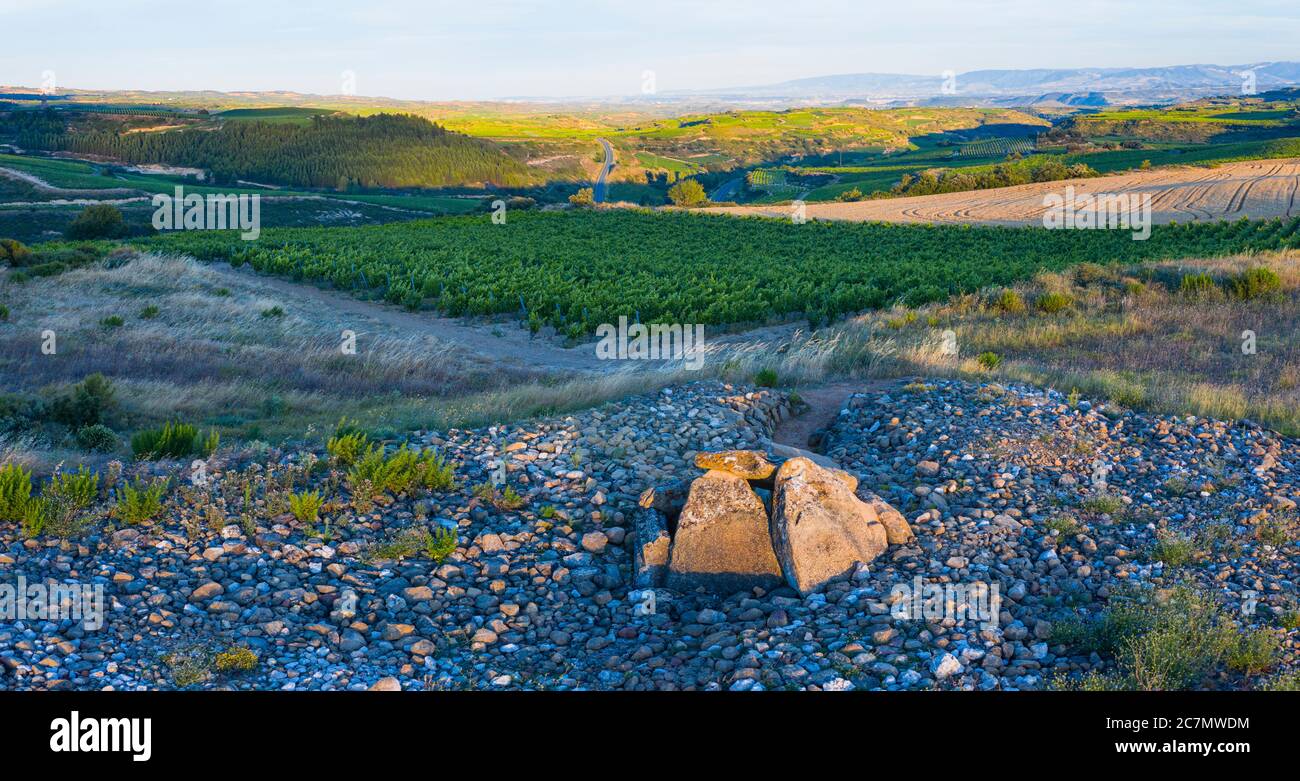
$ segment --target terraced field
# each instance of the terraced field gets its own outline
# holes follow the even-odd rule
[[[1044,195],[1063,193],[1066,186],[1073,186],[1077,194],[1150,194],[1154,224],[1211,220],[1262,219],[1300,215],[1297,193],[1300,188],[1300,158],[1229,163],[1216,168],[1175,167],[1095,178],[1039,183],[1005,188],[915,197],[853,202],[809,203],[806,208],[808,218],[868,222],[925,223],[970,223],[994,225],[1042,225]],[[789,217],[791,208],[786,205],[713,207],[706,211],[739,216]]]

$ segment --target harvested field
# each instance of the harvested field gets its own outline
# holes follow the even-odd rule
[[[1003,188],[924,196],[852,202],[811,203],[806,206],[808,219],[918,223],[966,223],[1017,226],[1042,224],[1044,195],[1064,193],[1066,186],[1074,186],[1076,194],[1151,194],[1152,221],[1157,224],[1203,220],[1261,219],[1300,214],[1296,196],[1300,185],[1300,159],[1250,161],[1226,164],[1216,168],[1174,167],[1094,178],[1047,182]],[[715,207],[704,210],[731,215],[789,217],[789,205],[762,206]]]

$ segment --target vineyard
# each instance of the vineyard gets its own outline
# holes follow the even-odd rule
[[[1026,138],[1005,138],[999,138],[979,141],[961,145],[959,152],[960,157],[1003,157],[1013,153],[1022,155],[1028,155],[1033,153],[1035,149],[1034,141]]]
[[[801,316],[817,326],[852,313],[901,301],[914,305],[1023,279],[1041,270],[1056,270],[1081,262],[1129,262],[1300,247],[1300,218],[1158,226],[1147,241],[1133,241],[1127,231],[1049,230],[1029,228],[810,222],[801,224],[772,219],[620,210],[511,214],[506,224],[493,224],[487,216],[450,217],[360,228],[292,228],[264,230],[258,242],[242,242],[234,232],[196,231],[169,234],[143,241],[151,249],[252,266],[260,272],[321,282],[411,307],[431,307],[449,316],[510,315],[537,330],[548,324],[577,339],[622,316],[642,322],[726,324],[750,324]]]

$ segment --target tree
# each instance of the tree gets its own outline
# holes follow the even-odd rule
[[[575,206],[586,207],[595,205],[593,188],[580,188],[575,194],[569,196],[569,202]]]
[[[87,207],[71,222],[65,232],[67,238],[80,240],[87,239],[105,239],[118,238],[126,234],[127,228],[121,211],[112,205],[96,204]]]
[[[680,207],[688,207],[697,206],[707,201],[707,197],[701,184],[696,179],[686,179],[680,181],[668,190],[668,197],[673,204]]]

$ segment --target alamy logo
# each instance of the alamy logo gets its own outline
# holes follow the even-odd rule
[[[256,240],[260,235],[260,194],[215,194],[201,195],[193,193],[186,195],[182,186],[176,186],[173,195],[160,193],[153,196],[152,203],[155,209],[151,223],[156,230],[206,230],[239,229],[242,240]]]
[[[49,724],[52,734],[49,744],[51,752],[127,752],[133,755],[132,759],[137,762],[148,761],[151,757],[151,718],[109,718],[81,717],[78,711],[72,711],[69,718],[56,718]]]
[[[1145,240],[1151,236],[1151,206],[1152,198],[1150,193],[1119,194],[1105,193],[1076,195],[1075,188],[1071,185],[1066,187],[1065,194],[1049,193],[1043,196],[1043,227],[1051,229],[1132,229],[1134,240]]]
[[[15,584],[0,582],[0,621],[53,620],[71,620],[81,622],[85,631],[96,631],[104,625],[104,585],[68,584],[55,581],[28,583],[24,576],[19,575]]]
[[[683,360],[685,369],[694,371],[702,367],[705,355],[704,324],[685,325],[656,323],[648,325],[637,323],[628,326],[627,316],[620,316],[617,327],[612,324],[602,324],[597,327],[596,333],[600,340],[596,347],[597,358],[601,360]]]

